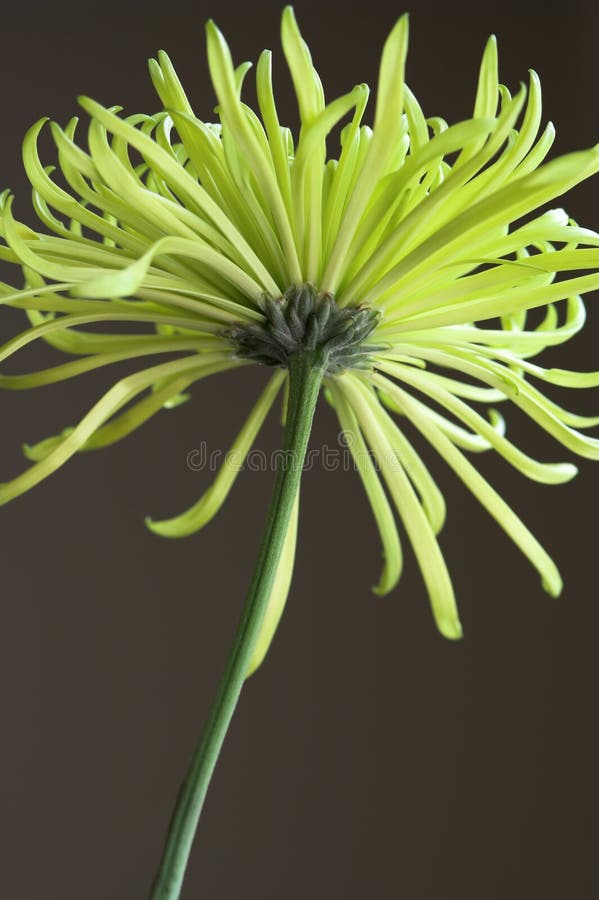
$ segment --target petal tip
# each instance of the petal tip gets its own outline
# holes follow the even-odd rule
[[[548,593],[552,598],[557,598],[561,595],[563,588],[563,582],[557,570],[551,578],[542,578],[542,586],[546,593]]]
[[[450,640],[460,640],[463,636],[463,631],[461,621],[457,618],[438,620],[437,626],[442,636]]]
[[[146,528],[154,534],[161,535],[160,522],[153,519],[151,516],[148,515],[144,517],[144,524]]]

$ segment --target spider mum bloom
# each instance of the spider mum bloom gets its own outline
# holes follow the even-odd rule
[[[34,374],[0,374],[1,387],[19,389],[55,383],[124,360],[157,358],[115,384],[74,427],[25,449],[33,466],[0,487],[1,504],[39,483],[77,452],[107,446],[131,433],[163,408],[183,402],[191,385],[209,375],[252,364],[274,369],[212,487],[182,516],[147,523],[158,534],[174,537],[192,534],[206,524],[223,504],[239,469],[298,357],[321,371],[322,384],[351,448],[381,536],[385,563],[376,591],[386,594],[396,586],[403,566],[398,521],[415,550],[439,629],[450,639],[461,635],[451,581],[437,538],[445,519],[444,497],[401,426],[409,419],[539,571],[545,590],[558,595],[562,584],[554,563],[529,530],[474,466],[467,454],[493,449],[527,477],[550,485],[570,480],[577,471],[569,462],[545,463],[531,458],[506,438],[498,404],[515,404],[566,449],[586,458],[599,459],[599,441],[583,433],[599,419],[569,413],[543,394],[542,384],[579,388],[599,385],[599,375],[543,368],[532,360],[543,350],[569,340],[585,323],[582,295],[599,287],[599,235],[574,223],[561,208],[538,210],[599,170],[598,147],[545,162],[555,135],[551,124],[541,130],[541,88],[535,72],[514,96],[498,81],[496,43],[491,38],[484,52],[472,118],[450,126],[439,117],[427,118],[404,80],[409,20],[400,19],[384,46],[371,126],[365,123],[370,89],[363,83],[329,103],[290,7],[282,18],[282,44],[297,96],[301,125],[298,137],[280,123],[273,92],[270,52],[264,50],[256,66],[257,113],[240,98],[249,63],[235,67],[226,41],[213,23],[207,25],[207,48],[219,123],[205,123],[196,116],[165,52],[150,62],[150,74],[162,105],[155,115],[127,115],[83,97],[79,102],[90,118],[85,149],[77,142],[79,124],[36,123],[25,136],[23,156],[42,230],[36,231],[14,218],[10,194],[2,195],[0,258],[22,267],[24,288],[1,285],[0,303],[25,310],[31,326],[0,349],[2,362],[38,338],[73,358]],[[298,496],[272,580],[270,601],[248,671],[261,662],[282,611],[293,568]],[[37,137],[46,126],[57,148],[58,172],[40,162]],[[110,323],[109,333],[87,327]],[[338,128],[339,149],[329,155]]]

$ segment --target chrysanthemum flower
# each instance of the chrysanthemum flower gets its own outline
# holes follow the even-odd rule
[[[156,533],[171,537],[193,534],[219,510],[277,395],[287,404],[287,447],[295,464],[282,468],[253,592],[262,597],[251,640],[237,645],[227,678],[253,671],[263,658],[284,604],[293,568],[300,467],[317,397],[323,387],[348,439],[381,536],[385,563],[377,590],[386,594],[397,585],[402,565],[398,519],[414,549],[440,631],[451,639],[461,635],[450,577],[437,539],[446,517],[443,495],[402,428],[406,420],[430,443],[537,569],[547,592],[557,595],[562,586],[556,565],[522,522],[466,455],[493,448],[527,478],[550,484],[568,481],[577,471],[570,462],[544,463],[531,458],[506,438],[498,404],[517,406],[566,449],[586,458],[599,458],[599,440],[582,433],[599,420],[568,412],[544,395],[543,384],[579,388],[599,385],[599,375],[544,368],[532,360],[546,348],[568,341],[585,323],[582,295],[599,287],[599,235],[576,224],[562,209],[545,206],[599,170],[599,147],[545,161],[555,136],[552,124],[541,130],[541,87],[534,71],[513,97],[498,81],[496,43],[491,38],[484,52],[472,118],[450,126],[440,117],[427,118],[404,80],[409,21],[400,19],[384,46],[371,126],[365,120],[370,89],[363,83],[329,103],[290,8],[282,16],[282,44],[296,93],[301,124],[297,137],[280,123],[273,92],[270,52],[262,52],[256,70],[258,113],[240,99],[249,64],[235,67],[225,40],[213,23],[207,25],[208,62],[217,101],[218,125],[197,119],[166,53],[150,61],[150,73],[162,106],[155,115],[127,115],[83,97],[80,102],[90,119],[85,150],[80,145],[76,118],[66,125],[36,123],[26,136],[23,156],[41,232],[16,221],[9,193],[2,196],[0,257],[21,267],[26,282],[21,290],[2,285],[1,303],[26,310],[32,326],[0,349],[2,361],[38,338],[74,357],[60,366],[25,375],[1,374],[0,385],[17,389],[53,383],[123,360],[158,358],[114,385],[76,426],[26,449],[33,466],[0,488],[0,504],[31,488],[80,451],[106,446],[131,433],[164,407],[178,404],[194,382],[222,371],[252,365],[270,366],[270,378],[235,441],[235,463],[227,462],[206,494],[182,516],[148,523]],[[58,171],[41,163],[36,145],[42,128],[49,127],[57,151]],[[162,881],[155,896],[171,896]],[[109,322],[108,333],[87,327]]]

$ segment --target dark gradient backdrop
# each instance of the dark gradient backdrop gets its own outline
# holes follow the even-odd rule
[[[450,505],[443,543],[455,580],[466,636],[460,644],[446,643],[435,631],[417,569],[410,555],[399,590],[383,600],[369,594],[379,563],[379,544],[356,476],[317,468],[305,477],[297,574],[284,620],[267,663],[246,689],[210,793],[184,897],[193,900],[588,900],[599,897],[597,735],[597,499],[599,466],[584,462],[574,484],[551,488],[531,484],[490,456],[480,463],[560,562],[566,585],[561,600],[547,598],[534,573],[504,535],[444,468],[432,460]],[[134,437],[107,452],[80,457],[35,491],[0,511],[2,586],[0,643],[1,739],[0,900],[145,900],[175,793],[223,665],[252,566],[271,486],[271,475],[243,473],[225,508],[205,532],[184,542],[165,542],[143,529],[144,514],[170,515],[188,506],[209,483],[209,473],[189,471],[185,456],[204,439],[210,448],[227,448],[265,376],[260,370],[220,377],[195,389],[193,403],[157,418]],[[214,102],[203,52],[203,21],[212,14],[224,29],[239,62],[268,46],[277,51],[281,104],[294,115],[278,44],[279,3],[220,0],[214,3],[12,3],[2,11],[2,130],[0,182],[18,192],[17,214],[31,215],[20,159],[20,137],[39,115],[67,119],[81,91],[132,112],[156,109],[145,61],[158,47],[168,48],[200,114],[209,118]],[[489,32],[498,33],[503,79],[513,89],[533,65],[542,77],[547,115],[558,124],[558,152],[589,146],[599,139],[597,106],[599,10],[590,4],[457,3],[440,6],[413,0],[409,80],[427,112],[455,120],[471,110],[480,55]],[[330,96],[376,76],[379,48],[401,7],[379,0],[358,5],[298,0],[297,12]],[[115,375],[102,375],[22,394],[0,393],[1,479],[21,469],[20,441],[39,439],[74,421]],[[559,356],[561,362],[583,368],[599,368],[599,315],[594,298],[588,329]],[[598,180],[573,192],[567,207],[580,222],[599,228]],[[551,460],[568,456],[517,416],[510,417],[510,430],[531,451]],[[337,430],[330,410],[319,407],[312,441],[335,446]],[[598,409],[598,392],[569,398],[579,409]],[[279,426],[273,417],[261,443],[266,449],[278,445]],[[20,325],[14,313],[0,315],[2,341]]]

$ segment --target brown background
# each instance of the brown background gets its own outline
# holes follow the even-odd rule
[[[593,900],[599,896],[596,685],[599,681],[596,523],[599,467],[582,461],[580,478],[566,488],[533,485],[490,456],[479,462],[559,561],[567,585],[560,601],[543,595],[534,572],[476,503],[433,458],[450,507],[442,543],[452,568],[466,636],[458,645],[445,642],[435,631],[417,568],[410,556],[399,590],[384,600],[369,594],[380,561],[378,544],[360,485],[353,473],[313,470],[305,477],[299,557],[288,609],[268,662],[246,689],[207,803],[184,897],[211,900]],[[132,438],[109,451],[80,457],[42,486],[0,512],[2,557],[0,653],[2,736],[0,743],[1,829],[0,898],[8,900],[145,900],[179,779],[215,688],[250,574],[270,489],[271,475],[243,473],[223,511],[204,533],[184,542],[166,542],[143,529],[143,514],[170,515],[188,506],[209,482],[209,473],[188,471],[185,455],[204,439],[210,448],[227,448],[265,375],[259,370],[203,383],[188,406],[160,416]],[[159,3],[22,3],[3,11],[1,182],[18,193],[17,213],[28,218],[28,191],[21,171],[19,142],[27,126],[43,113],[64,121],[81,91],[132,111],[156,109],[144,61],[161,45],[169,50],[200,114],[209,118],[213,102],[204,58],[202,23],[211,14],[224,27],[238,62],[269,46],[278,51],[282,105],[290,109],[291,93],[280,63],[277,2]],[[597,107],[599,14],[590,4],[433,4],[413,0],[409,80],[427,112],[455,120],[469,114],[483,41],[491,30],[499,36],[503,79],[513,89],[533,65],[542,77],[547,115],[558,124],[558,152],[588,146],[599,139]],[[298,2],[297,11],[330,96],[375,77],[379,48],[400,7],[376,0],[344,12],[344,2]],[[75,420],[116,375],[105,373],[36,392],[0,395],[2,479],[21,469],[20,442],[45,437]],[[591,299],[589,328],[559,357],[572,367],[599,368],[599,315]],[[599,227],[599,179],[573,192],[567,209],[588,226]],[[509,429],[526,448],[550,460],[569,456],[515,415]],[[317,414],[313,443],[337,443],[334,417],[324,405]],[[570,405],[589,411],[599,406],[598,393],[569,397]],[[3,310],[0,321],[2,340],[19,326],[14,313]],[[280,434],[274,417],[261,440],[265,448],[276,447]]]

